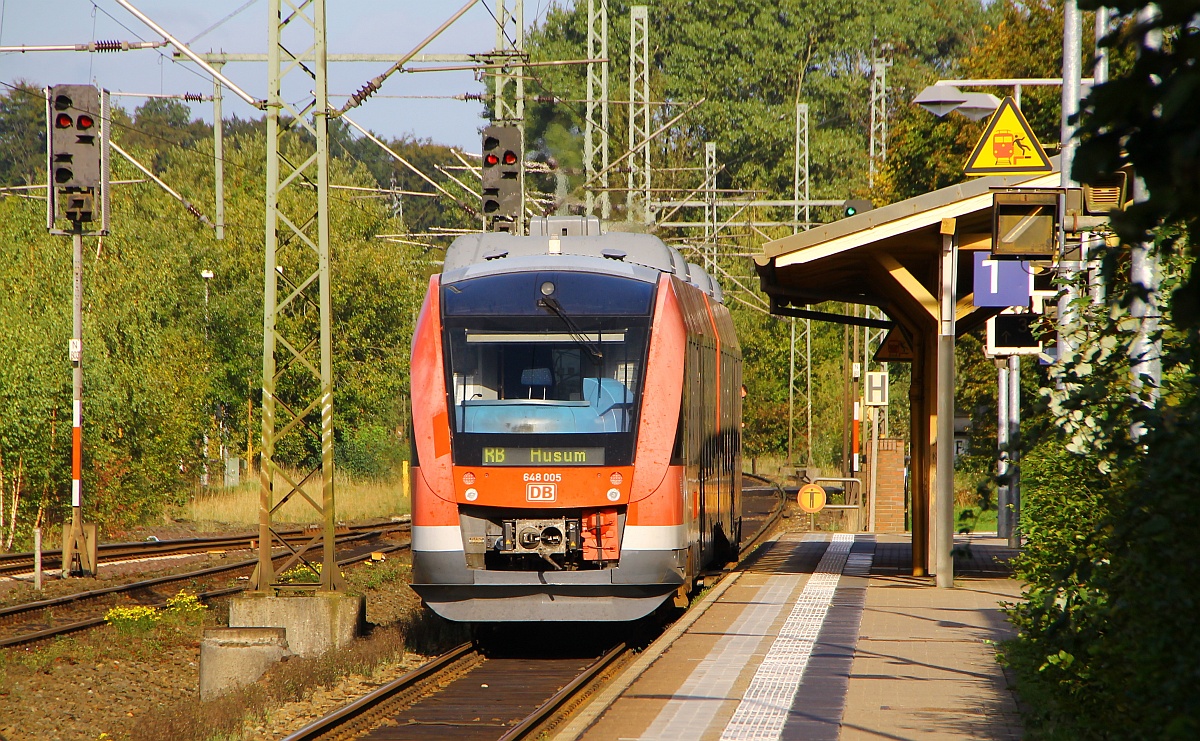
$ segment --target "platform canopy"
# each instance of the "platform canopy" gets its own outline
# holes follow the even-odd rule
[[[785,315],[809,305],[832,301],[876,306],[909,331],[937,320],[937,285],[943,220],[954,219],[959,252],[991,249],[992,188],[1059,186],[1058,157],[1053,157],[1054,172],[1038,176],[1000,176],[979,178],[859,214],[764,244],[763,253],[755,257],[761,288],[770,297],[772,312]],[[969,331],[992,314],[971,312],[971,256],[961,254],[958,275],[959,331]]]
[[[910,492],[913,529],[913,573],[923,575],[934,561],[931,536],[937,523],[933,521],[936,439],[937,342],[941,309],[941,265],[957,264],[953,301],[956,335],[973,330],[1000,310],[973,307],[972,252],[992,248],[992,188],[1050,188],[1060,186],[1059,158],[1051,159],[1055,171],[1037,176],[987,176],[865,212],[764,244],[763,253],[754,257],[762,290],[769,296],[772,314],[878,326],[876,322],[834,311],[814,310],[812,306],[829,301],[876,306],[904,330],[913,348],[911,400],[911,465]],[[950,245],[950,263],[942,259]]]

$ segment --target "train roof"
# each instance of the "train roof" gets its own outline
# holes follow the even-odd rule
[[[723,293],[719,285],[702,267],[687,262],[679,252],[654,235],[619,232],[602,233],[598,220],[593,217],[544,217],[531,220],[531,236],[515,236],[501,232],[462,235],[447,248],[443,269],[443,284],[488,274],[545,269],[561,269],[611,273],[656,282],[658,273],[669,273],[698,288],[718,302],[723,302]]]

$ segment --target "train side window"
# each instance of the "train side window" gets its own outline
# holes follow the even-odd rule
[[[681,402],[676,434],[671,457],[670,464],[676,466],[685,464],[685,437],[686,427],[685,420],[686,418],[685,411],[687,407],[687,396],[685,391],[685,395]]]

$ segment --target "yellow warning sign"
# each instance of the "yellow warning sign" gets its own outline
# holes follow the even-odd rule
[[[1006,97],[991,118],[967,162],[963,174],[976,176],[991,175],[1012,175],[1046,173],[1053,170],[1051,163],[1028,123],[1011,97]]]
[[[873,357],[876,362],[913,362],[914,354],[911,344],[903,331],[898,325],[894,325],[889,331]]]
[[[797,497],[797,503],[802,510],[810,514],[818,512],[825,506],[827,499],[827,495],[825,491],[821,486],[809,483],[799,489]]]

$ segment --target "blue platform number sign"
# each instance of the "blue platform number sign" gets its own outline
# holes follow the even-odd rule
[[[975,252],[974,257],[974,295],[973,304],[977,307],[1029,307],[1033,290],[1033,272],[1029,262],[1005,259],[996,261],[988,252]]]

